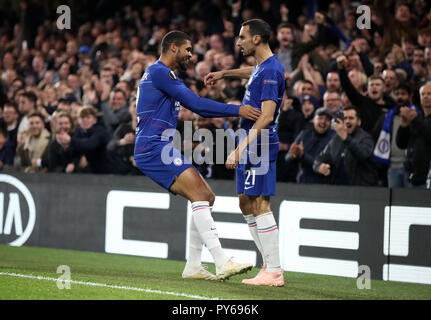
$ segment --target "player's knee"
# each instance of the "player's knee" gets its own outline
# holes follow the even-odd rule
[[[251,206],[247,198],[245,197],[241,197],[240,195],[239,200],[239,206],[243,214],[247,214],[251,213]]]
[[[209,199],[208,202],[209,200],[209,205],[212,206],[213,206],[213,205],[215,201],[215,195],[213,191],[209,191],[209,196],[208,194]]]
[[[215,200],[215,195],[213,191],[209,189],[205,188],[203,189],[201,189],[199,193],[199,201],[208,201],[210,206],[212,206]]]

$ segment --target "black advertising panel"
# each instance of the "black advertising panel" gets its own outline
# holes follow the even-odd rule
[[[180,260],[187,258],[188,228],[191,218],[190,202],[181,197],[170,194],[144,176],[80,175],[47,174],[42,175],[0,174],[0,243],[80,250]],[[322,186],[279,183],[277,187],[277,195],[271,199],[271,207],[279,226],[280,254],[283,270],[351,277],[355,278],[366,272],[373,279],[427,283],[431,283],[431,210],[431,201],[426,190],[393,190],[381,188]],[[259,266],[262,262],[240,211],[233,181],[208,180],[216,196],[212,211],[222,245],[227,254]],[[204,262],[213,262],[209,252],[205,247],[201,256]]]

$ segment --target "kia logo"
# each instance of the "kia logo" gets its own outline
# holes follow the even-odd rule
[[[36,212],[34,200],[28,188],[18,179],[12,176],[4,174],[0,174],[0,237],[5,237],[11,246],[22,246],[29,238],[34,228],[36,219]],[[8,240],[14,238],[12,241]]]

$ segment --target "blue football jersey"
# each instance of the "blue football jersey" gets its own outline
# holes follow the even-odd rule
[[[172,142],[172,132],[164,131],[168,129],[175,130],[177,125],[177,121],[179,110],[181,105],[205,117],[223,117],[238,116],[239,106],[230,104],[224,104],[209,99],[201,98],[185,86],[185,84],[177,77],[175,73],[159,60],[156,63],[148,67],[141,80],[138,87],[137,100],[137,112],[138,122],[136,130],[135,147],[135,158],[145,157],[162,144]]]
[[[276,107],[273,120],[267,128],[269,132],[269,160],[276,160],[278,152],[278,142],[277,125],[276,121],[278,116],[285,89],[284,70],[277,56],[273,55],[259,65],[255,67],[246,86],[246,91],[242,103],[244,104],[248,104],[260,110],[262,106],[262,102],[268,100],[272,100],[276,103]],[[254,121],[242,118],[241,121],[241,128],[245,129],[247,132],[251,129],[255,122]],[[257,141],[258,153],[267,146],[261,146],[261,137]]]

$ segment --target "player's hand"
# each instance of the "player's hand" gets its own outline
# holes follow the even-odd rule
[[[239,116],[247,119],[255,121],[260,117],[261,113],[261,111],[255,108],[250,105],[243,105],[245,106],[240,106],[239,111]]]
[[[217,71],[219,72],[212,72],[206,75],[204,79],[204,82],[205,86],[210,86],[214,85],[217,81],[223,78],[223,72],[221,71]]]
[[[240,150],[236,149],[229,155],[226,161],[225,165],[227,169],[236,169],[238,166],[239,160],[240,154],[239,156],[239,151]]]

